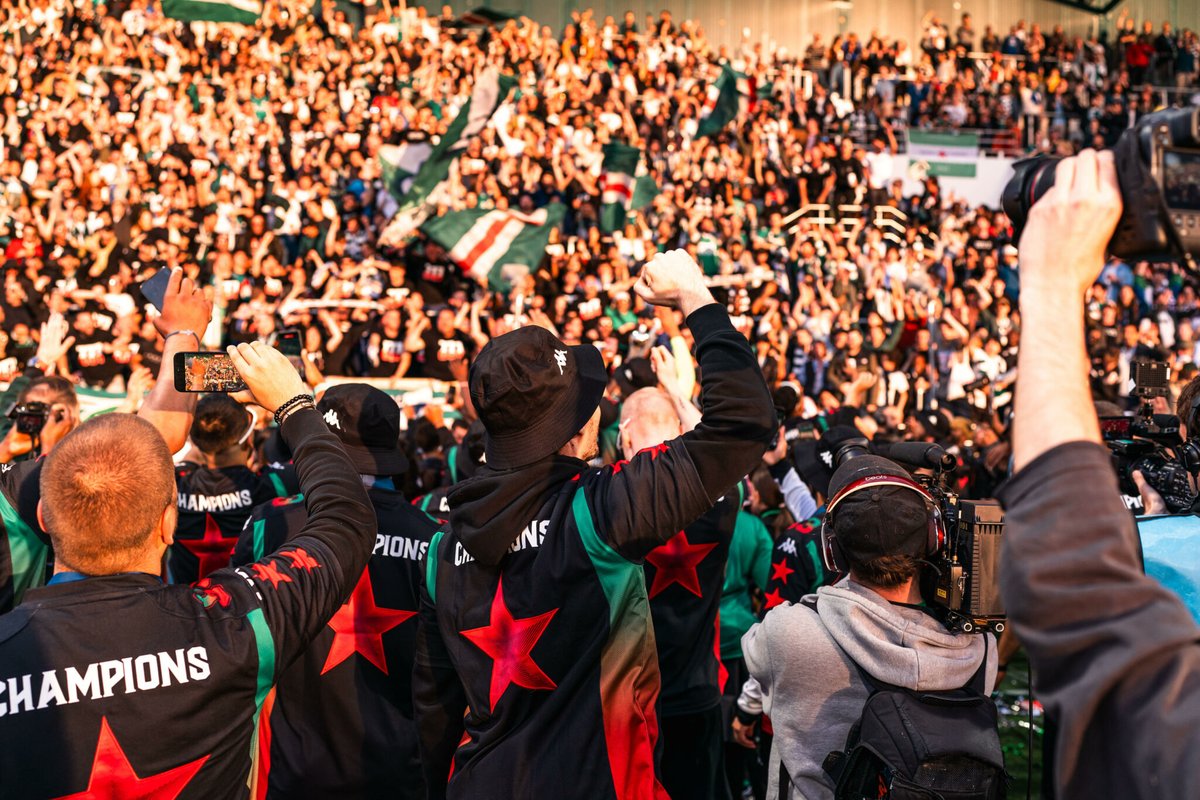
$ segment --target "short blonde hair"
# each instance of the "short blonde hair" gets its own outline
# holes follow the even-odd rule
[[[47,457],[40,476],[43,518],[59,563],[87,575],[102,575],[128,571],[147,554],[151,536],[167,507],[175,503],[175,484],[171,455],[161,435],[150,423],[129,414],[111,413],[89,420],[62,440]]]

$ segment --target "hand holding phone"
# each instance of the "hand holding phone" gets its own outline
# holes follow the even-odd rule
[[[309,393],[309,389],[294,368],[288,358],[277,350],[260,342],[229,347],[227,351],[229,358],[257,403],[272,414],[283,404],[300,395]]]
[[[150,278],[139,285],[139,289],[144,297],[157,311],[162,312],[166,293],[171,276],[171,269],[163,267]]]

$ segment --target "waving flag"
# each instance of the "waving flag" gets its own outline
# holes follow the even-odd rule
[[[724,65],[720,76],[708,86],[705,102],[700,112],[697,136],[709,137],[718,133],[737,116],[739,109],[739,92],[738,88],[739,76],[730,66]]]
[[[400,202],[400,208],[380,234],[379,241],[385,245],[396,245],[418,228],[430,214],[431,196],[449,176],[452,164],[471,139],[483,131],[516,82],[514,77],[489,70],[477,76],[471,97],[459,112],[439,141],[425,149],[425,143],[413,143],[380,153],[387,191]]]
[[[604,232],[609,233],[624,227],[626,214],[632,203],[636,179],[636,173],[643,153],[637,148],[623,143],[614,142],[604,145],[603,171],[600,179],[601,196],[600,226]]]
[[[566,207],[556,202],[528,214],[513,209],[503,210],[474,209],[451,212],[427,222],[421,227],[425,234],[448,250],[449,257],[467,273],[481,281],[485,279],[494,291],[507,291],[514,279],[538,266],[544,255],[551,231],[561,225]]]
[[[165,17],[191,22],[196,21],[225,22],[255,25],[261,16],[263,3],[259,0],[162,0],[162,10]]]

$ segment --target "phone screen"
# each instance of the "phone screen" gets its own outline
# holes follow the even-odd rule
[[[222,392],[227,393],[241,391],[247,388],[227,354],[218,352],[184,352],[175,354],[174,373],[176,390],[183,392]]]
[[[160,312],[162,311],[164,299],[171,273],[169,268],[164,267],[149,279],[140,284],[139,288],[144,298]]]

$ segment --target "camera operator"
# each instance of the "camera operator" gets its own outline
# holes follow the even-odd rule
[[[73,386],[67,379],[53,375],[61,356],[74,344],[74,337],[68,337],[69,325],[61,314],[53,314],[41,327],[37,352],[26,363],[24,373],[13,380],[0,400],[0,409],[6,410],[6,416],[0,419],[0,431],[4,436],[0,443],[0,464],[36,457],[49,452],[57,442],[79,424],[79,405]],[[17,422],[19,417],[29,418],[35,431],[25,431]]]
[[[815,608],[804,604],[784,604],[772,610],[742,638],[748,672],[763,689],[763,712],[770,717],[774,730],[768,797],[833,798],[834,783],[822,766],[827,755],[842,748],[870,693],[862,672],[878,683],[930,692],[951,691],[969,684],[983,665],[986,691],[993,687],[996,668],[996,647],[982,636],[949,632],[924,606],[918,583],[919,561],[929,555],[930,505],[907,471],[885,458],[864,455],[848,460],[837,468],[829,484],[832,532],[849,568],[849,578],[817,591]],[[792,787],[778,785],[785,774]]]
[[[1089,392],[1084,329],[1085,294],[1104,266],[1106,248],[1121,216],[1123,202],[1112,154],[1087,151],[1058,163],[1053,187],[1033,205],[1020,244],[1022,338],[1013,448],[1017,474],[1000,493],[1008,514],[1001,588],[1012,628],[1028,652],[1041,700],[1059,722],[1055,763],[1057,787],[1064,797],[1160,798],[1193,796],[1200,778],[1200,656],[1197,627],[1180,600],[1142,572],[1135,523],[1122,502]]]
[[[1176,405],[1175,413],[1179,420],[1179,435],[1181,440],[1185,442],[1189,439],[1189,431],[1195,432],[1200,431],[1200,421],[1197,414],[1200,409],[1200,376],[1188,383],[1180,392]],[[1132,476],[1142,500],[1142,510],[1138,517],[1149,517],[1169,514],[1170,510],[1162,495],[1151,486],[1140,471],[1133,471]],[[1199,510],[1193,506],[1193,511]]]
[[[55,547],[56,567],[49,586],[30,591],[22,604],[0,620],[0,675],[8,676],[0,701],[0,766],[6,797],[127,796],[130,792],[158,796],[233,797],[256,793],[251,754],[264,701],[281,670],[299,656],[345,598],[364,568],[374,537],[374,514],[352,462],[313,406],[310,395],[286,356],[260,343],[230,348],[230,356],[257,403],[276,416],[292,451],[310,516],[302,532],[276,553],[245,568],[223,568],[193,586],[164,584],[159,576],[164,553],[173,540],[177,511],[170,447],[151,424],[127,414],[108,414],[89,421],[63,440],[44,461],[37,514]]]
[[[0,580],[0,613],[10,611],[28,589],[44,584],[51,546],[35,514],[41,495],[39,482],[44,459],[38,459],[0,465]],[[168,285],[162,311],[153,324],[165,339],[163,360],[158,381],[137,415],[151,423],[164,438],[171,453],[180,450],[186,442],[196,397],[173,391],[173,353],[195,349],[213,311],[202,290],[183,276],[182,270],[174,270]],[[25,389],[25,399],[47,403],[50,407],[45,426],[41,429],[41,453],[49,453],[79,423],[78,405],[72,388],[57,376],[39,377],[40,365],[55,363],[71,342],[61,317],[53,317],[44,325],[37,358],[25,374],[31,378]]]

